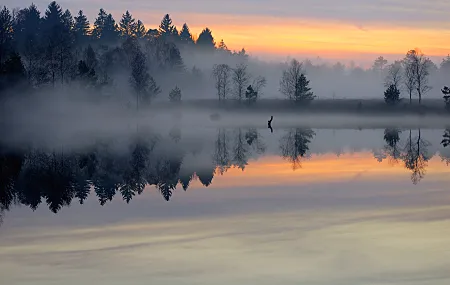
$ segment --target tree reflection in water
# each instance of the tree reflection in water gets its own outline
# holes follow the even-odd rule
[[[25,205],[34,210],[44,201],[52,212],[58,212],[62,207],[70,205],[75,198],[82,205],[91,193],[95,194],[100,204],[104,205],[118,195],[128,203],[137,195],[141,194],[146,186],[151,185],[157,189],[166,201],[170,200],[179,185],[186,192],[189,188],[193,179],[197,179],[203,186],[208,187],[213,181],[215,175],[221,175],[231,168],[246,169],[250,159],[259,157],[265,153],[267,147],[256,129],[228,129],[222,128],[217,131],[209,163],[200,166],[182,167],[187,154],[196,155],[201,152],[201,146],[195,144],[193,153],[183,149],[183,145],[180,141],[181,131],[173,128],[169,135],[171,144],[157,136],[135,136],[125,150],[117,151],[112,141],[99,141],[89,148],[82,151],[63,151],[63,148],[50,150],[36,149],[31,148],[26,151],[13,150],[0,146],[0,213],[11,208],[14,203]],[[415,185],[424,177],[431,156],[428,151],[430,143],[423,138],[421,130],[404,131],[407,135],[402,138],[400,129],[391,128],[384,131],[385,144],[380,155],[376,155],[381,161],[386,157],[393,163],[402,163],[405,168],[411,171],[411,180]],[[283,135],[279,142],[279,155],[291,163],[294,170],[300,168],[303,159],[309,157],[309,147],[316,135],[313,130],[305,128],[291,128]],[[450,131],[446,129],[442,143],[445,148],[449,145]],[[450,156],[440,152],[442,160],[448,162]],[[161,151],[158,147],[166,147],[165,151]]]

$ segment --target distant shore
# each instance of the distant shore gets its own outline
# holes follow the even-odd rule
[[[196,99],[194,100],[187,100],[175,105],[169,102],[156,102],[151,108],[181,108],[210,110],[211,112],[218,111],[260,112],[262,111],[293,114],[297,113],[306,114],[338,114],[381,115],[434,115],[450,116],[450,111],[446,110],[443,100],[439,99],[424,99],[420,105],[415,98],[411,105],[408,99],[404,99],[396,105],[387,105],[384,100],[376,99],[321,99],[315,100],[307,104],[281,99],[262,99],[250,104],[244,101],[230,100]]]

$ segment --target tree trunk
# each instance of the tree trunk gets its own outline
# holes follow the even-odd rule
[[[412,103],[412,91],[409,91],[410,102],[410,106]]]

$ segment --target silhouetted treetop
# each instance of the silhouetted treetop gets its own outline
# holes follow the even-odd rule
[[[88,20],[86,16],[84,15],[82,10],[78,11],[78,15],[74,17],[75,22],[74,25],[74,32],[77,43],[80,45],[86,44],[88,41],[90,33],[90,25]]]
[[[119,30],[122,37],[125,38],[135,35],[136,27],[135,19],[132,16],[128,10],[127,10],[125,14],[122,15],[122,18],[119,24]]]
[[[180,40],[181,42],[186,44],[190,44],[194,43],[192,35],[189,28],[187,24],[183,24],[182,30],[180,32]]]
[[[138,20],[136,24],[135,32],[134,32],[136,37],[139,39],[141,39],[145,37],[146,33],[146,29],[142,21]]]
[[[172,24],[172,19],[171,19],[169,14],[166,14],[163,18],[159,26],[159,27],[158,31],[160,36],[168,38],[169,37],[173,35],[174,29],[175,28]]]
[[[213,37],[212,32],[209,28],[205,28],[200,34],[198,38],[196,43],[197,45],[206,49],[214,49],[216,44]]]
[[[4,6],[2,10],[0,12],[0,66],[1,66],[9,53],[12,49],[13,41],[13,22],[12,17],[8,9]]]

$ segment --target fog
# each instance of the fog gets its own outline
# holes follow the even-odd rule
[[[285,99],[284,95],[280,93],[280,82],[283,70],[287,69],[292,58],[287,57],[282,61],[271,61],[253,57],[250,50],[249,56],[244,58],[225,52],[206,53],[193,49],[181,49],[181,53],[187,71],[191,71],[195,67],[201,71],[201,77],[197,80],[178,78],[180,82],[174,81],[172,77],[168,82],[164,84],[163,90],[170,90],[175,83],[183,86],[186,91],[186,99],[217,99],[216,91],[214,87],[214,80],[212,76],[212,69],[215,64],[226,64],[233,68],[243,63],[248,66],[248,72],[252,78],[263,75],[267,80],[267,85],[260,94],[260,99]],[[306,74],[313,92],[320,99],[383,99],[388,65],[394,62],[389,60],[382,71],[362,67],[350,60],[351,63],[346,65],[333,60],[321,59],[297,58],[302,64],[302,70]],[[442,99],[441,88],[448,83],[450,72],[445,69],[439,69],[440,60],[431,66],[429,83],[432,88],[423,98],[428,99]],[[399,86],[402,92],[401,97],[407,99],[408,95],[403,86]],[[167,96],[161,95],[157,100],[167,100]],[[235,97],[230,93],[230,100]],[[417,95],[414,95],[413,99],[417,99]],[[402,60],[402,57],[395,60]]]

